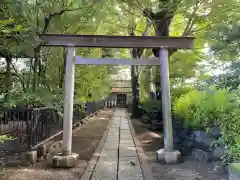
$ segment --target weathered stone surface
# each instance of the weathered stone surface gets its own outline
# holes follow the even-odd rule
[[[121,134],[120,139],[121,140],[132,140],[132,135],[130,134]]]
[[[229,173],[229,180],[239,180],[240,178],[240,163],[233,163],[229,165],[229,171],[228,169]]]
[[[120,145],[133,146],[134,146],[134,144],[133,140],[120,140]]]
[[[164,150],[166,149],[161,149],[157,151],[157,160],[162,163],[171,164],[176,164],[180,162],[181,154],[179,151],[175,150],[174,150],[170,152]]]
[[[196,160],[202,161],[206,161],[207,162],[209,158],[209,153],[204,151],[200,149],[194,149],[191,154],[191,157]]]
[[[89,178],[92,174],[91,180],[131,180],[143,180],[143,177],[140,164],[134,143],[128,120],[125,118],[126,114],[121,110],[115,112],[113,120],[106,139],[102,147],[101,153],[96,153],[95,156],[99,157],[97,162],[92,166],[96,168],[94,170],[92,167],[91,171],[87,172],[86,177],[82,177],[81,180],[90,180]],[[119,149],[119,154],[117,153]],[[120,137],[120,142],[119,140]]]
[[[125,173],[127,172],[119,172],[118,176],[118,180],[143,180],[143,176],[142,173],[134,173],[130,171],[130,172]]]
[[[37,151],[30,151],[26,152],[25,158],[26,156],[26,161],[28,161],[32,164],[35,164],[37,161]]]
[[[118,148],[118,143],[105,143],[103,147],[103,149],[112,150],[117,150]]]
[[[107,171],[106,169],[102,171],[94,171],[92,176],[91,180],[116,180],[117,176],[117,173],[113,171]]]
[[[120,157],[119,160],[119,172],[127,172],[132,171],[136,173],[140,173],[142,172],[139,161],[137,157]]]
[[[197,142],[195,143],[199,143],[199,145],[210,147],[211,146],[213,142],[208,136],[206,132],[199,130],[197,130],[193,132],[193,136],[196,137],[193,139]]]
[[[118,155],[118,151],[116,150],[114,150],[102,149],[100,156],[103,157],[117,157]]]
[[[83,175],[81,176],[81,180],[90,180],[91,176],[93,172],[91,171],[85,171]]]
[[[130,129],[121,129],[120,131],[121,135],[127,135],[125,134],[131,135],[131,133]]]
[[[53,157],[52,162],[52,166],[55,168],[71,168],[76,166],[78,162],[79,155],[74,153],[70,154],[72,155],[67,156],[63,156],[60,154],[56,156]]]
[[[118,142],[119,140],[119,136],[109,136],[106,138],[106,142]]]
[[[226,172],[226,168],[224,164],[222,163],[224,162],[218,161],[220,162],[215,162],[213,165],[212,172],[216,174],[225,174]]]
[[[221,131],[219,127],[215,126],[216,127],[212,127],[209,132],[210,134],[213,138],[217,138],[220,137],[221,133]]]
[[[223,155],[225,154],[223,153],[227,152],[227,149],[225,147],[218,147],[214,148],[214,149],[212,153],[213,157],[213,160],[221,160]]]
[[[130,146],[126,147],[128,146],[124,147],[120,146],[119,151],[119,156],[122,157],[129,157],[127,156],[137,157],[137,155],[136,148],[134,147],[130,147],[132,146],[128,147]]]

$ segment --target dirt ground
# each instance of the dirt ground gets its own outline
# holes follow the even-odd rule
[[[109,109],[107,110],[103,110],[94,117],[90,118],[78,131],[73,134],[72,139],[72,151],[79,154],[79,162],[77,167],[70,169],[55,169],[49,168],[49,161],[45,160],[31,167],[6,168],[0,167],[0,180],[76,180],[80,178],[84,171],[86,167],[88,162],[92,156],[103,134],[106,129],[110,119],[113,113],[113,110]]]
[[[143,149],[148,158],[148,162],[151,167],[152,174],[155,180],[228,180],[228,174],[215,174],[211,171],[213,164],[191,160],[184,156],[184,162],[176,165],[162,165],[156,161],[156,151],[164,147],[164,142],[163,133],[159,132],[155,132],[150,130],[150,126],[142,123],[139,119],[132,119],[132,123],[136,133],[137,137],[140,142]]]

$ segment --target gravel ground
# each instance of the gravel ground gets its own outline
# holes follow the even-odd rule
[[[42,161],[35,165],[31,167],[6,168],[0,167],[0,180],[78,180],[82,175],[86,167],[88,162],[92,156],[104,132],[113,113],[113,110],[109,109],[107,110],[102,110],[97,116],[93,117],[86,122],[78,131],[73,134],[73,141],[72,146],[73,152],[78,153],[80,160],[77,167],[70,169],[53,169],[49,167],[49,160]]]
[[[211,163],[207,163],[191,160],[188,158],[186,156],[184,162],[176,165],[162,165],[156,161],[156,151],[163,148],[163,134],[159,132],[154,132],[149,130],[150,126],[145,124],[141,123],[141,121],[136,119],[132,119],[132,121],[137,137],[140,142],[142,147],[148,158],[149,164],[151,168],[152,173],[155,180],[228,180],[228,174],[215,174],[211,171],[213,164]]]

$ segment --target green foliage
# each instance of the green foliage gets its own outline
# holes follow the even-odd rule
[[[142,108],[148,113],[154,112],[161,111],[161,101],[159,100],[149,100],[142,102]]]
[[[149,93],[148,90],[147,86],[149,82],[148,81],[146,77],[147,76],[147,72],[145,68],[141,70],[140,77],[140,85],[139,89],[140,93],[139,91],[140,95],[140,102],[143,102],[147,100],[148,98]]]
[[[13,140],[15,139],[10,136],[6,135],[0,135],[0,143],[4,143],[2,142],[9,140]]]
[[[193,90],[194,89],[190,86],[186,86],[188,85],[184,86],[174,87],[171,89],[171,101],[174,103],[177,98],[181,97],[181,96],[186,94]]]
[[[228,89],[218,89],[214,87],[209,88],[202,91],[198,91],[194,90],[187,94],[182,96],[176,100],[174,107],[174,111],[175,115],[182,117],[184,120],[186,127],[193,129],[201,129],[206,130],[214,125],[218,125],[221,129],[222,136],[222,140],[226,143],[229,150],[227,157],[228,161],[237,160],[240,158],[239,152],[240,150],[240,131],[239,127],[240,123],[240,109],[239,111],[240,103],[240,88],[236,91],[232,92]]]

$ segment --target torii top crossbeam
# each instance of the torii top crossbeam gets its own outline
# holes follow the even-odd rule
[[[115,48],[158,48],[162,47],[164,48],[187,49],[192,49],[193,47],[194,38],[192,37],[169,37],[147,36],[120,36],[98,35],[79,35],[59,34],[39,34],[39,36],[42,40],[46,42],[43,46],[54,46],[77,47],[94,47],[98,48],[102,47]]]

